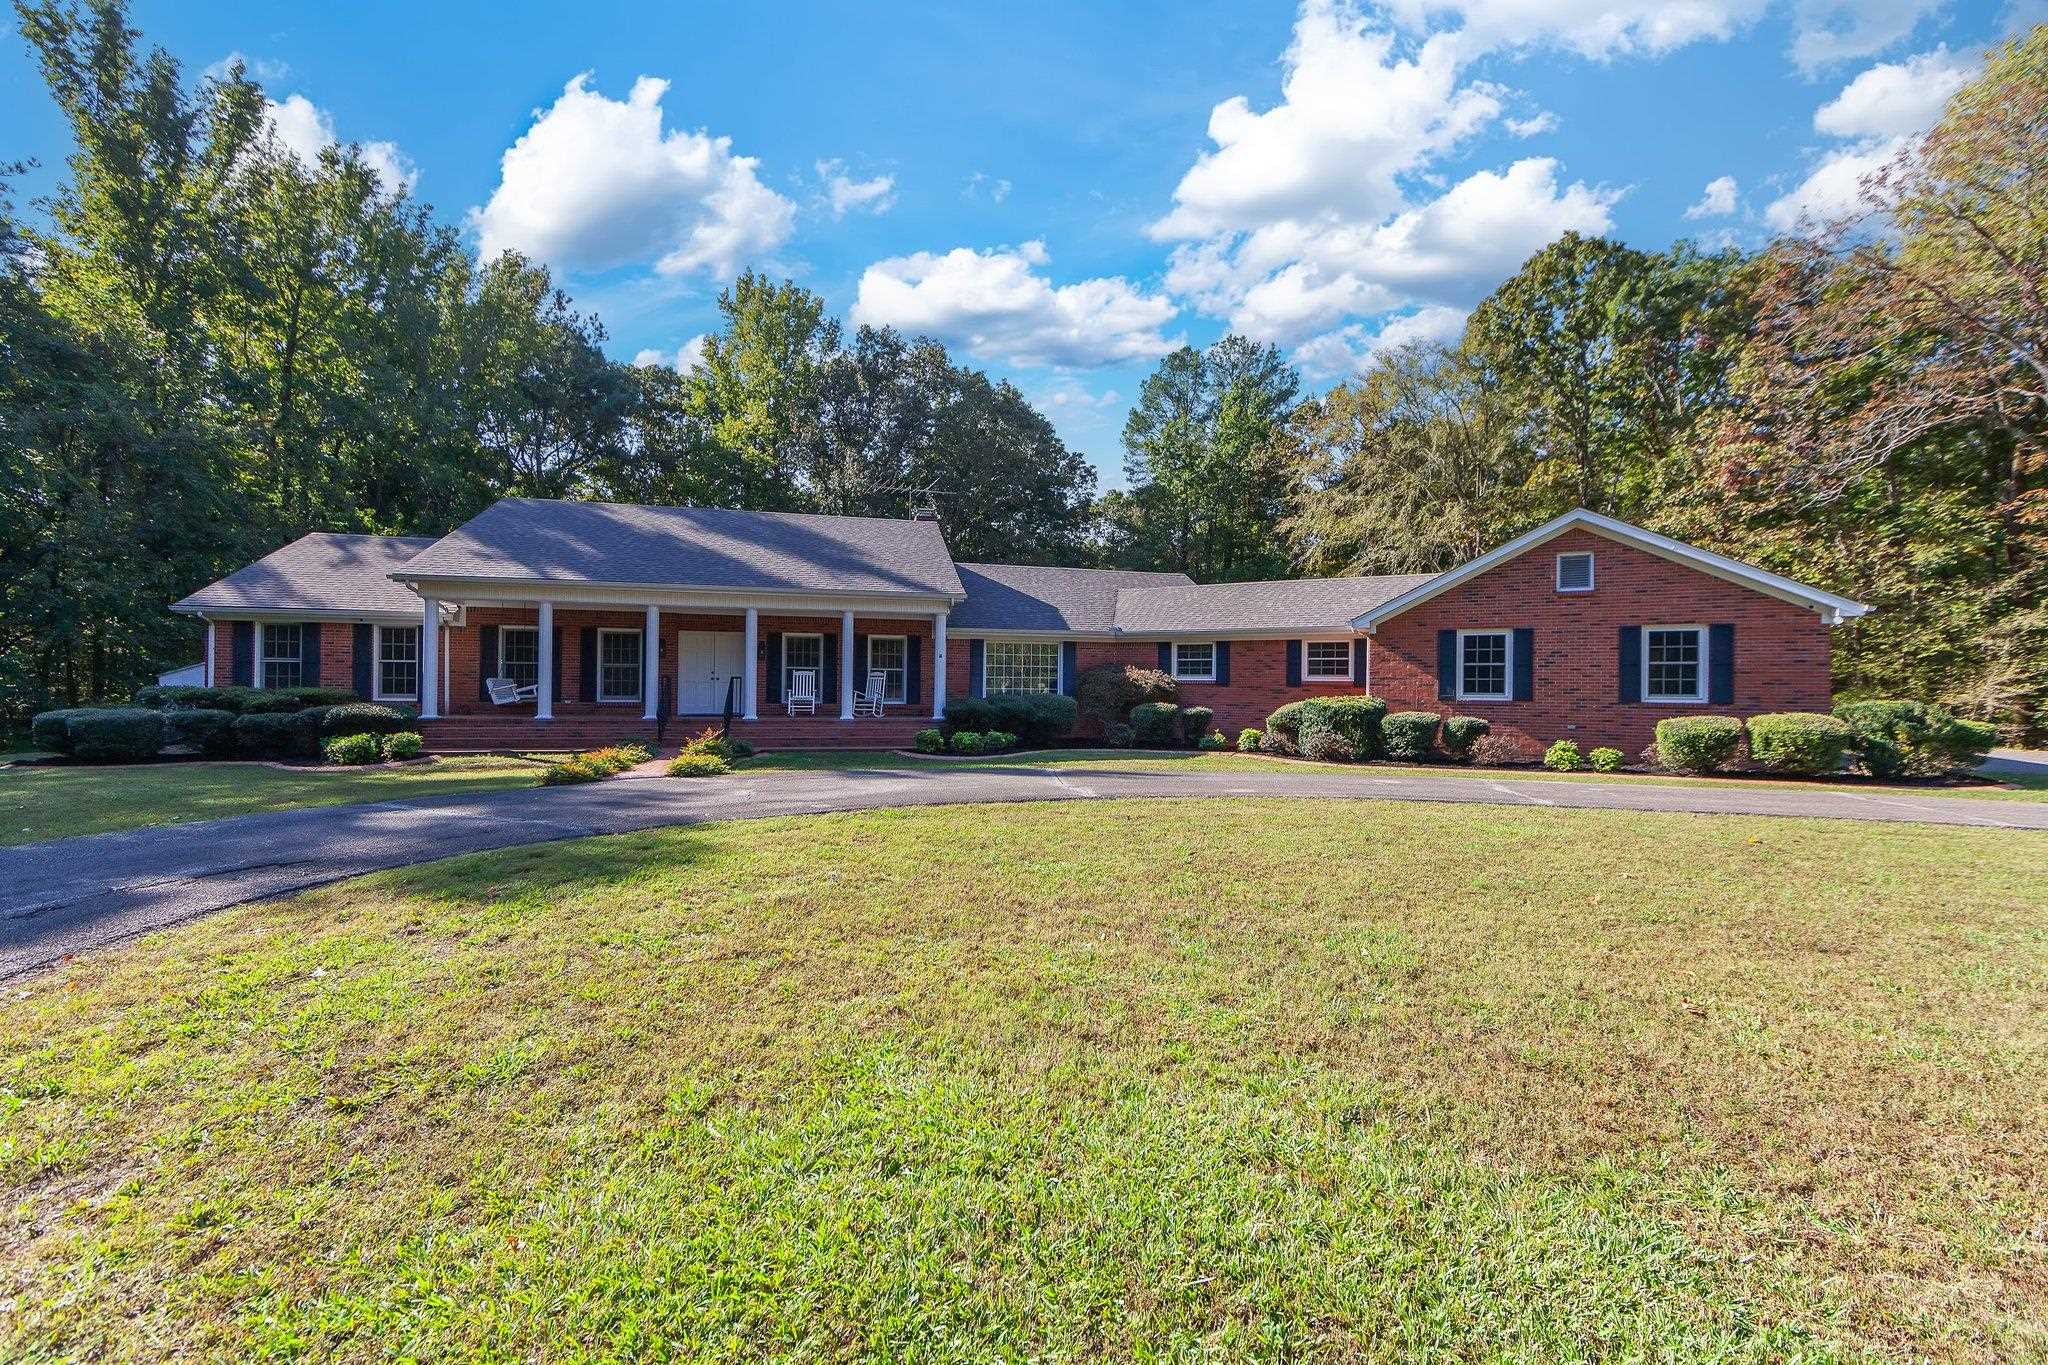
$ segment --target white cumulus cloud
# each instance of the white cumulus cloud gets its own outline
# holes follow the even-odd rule
[[[209,80],[223,81],[237,63],[241,64],[247,77],[259,83],[272,83],[283,80],[290,72],[289,64],[281,60],[252,58],[237,49],[203,68],[202,75]]]
[[[1407,314],[1393,316],[1374,332],[1357,323],[1310,339],[1295,350],[1292,359],[1311,379],[1336,379],[1363,373],[1379,353],[1413,344],[1452,344],[1461,337],[1468,314],[1465,309],[1433,304]]]
[[[1509,118],[1504,121],[1503,125],[1507,132],[1518,138],[1527,138],[1554,130],[1560,125],[1557,117],[1553,112],[1545,111],[1527,118]]]
[[[1168,298],[1144,293],[1121,277],[1102,277],[1056,286],[1043,272],[1050,258],[1042,242],[1030,240],[1017,247],[977,251],[962,247],[942,254],[923,252],[878,261],[863,271],[851,315],[856,324],[892,327],[910,334],[927,334],[958,345],[980,359],[1014,364],[1082,367],[1156,358],[1179,344],[1161,333],[1178,311]]]
[[[859,209],[872,214],[883,214],[894,205],[894,178],[885,174],[865,180],[854,180],[845,173],[844,162],[834,159],[817,161],[814,168],[825,187],[826,199],[835,218],[843,218],[849,210]]]
[[[1385,8],[1398,24],[1417,32],[1456,21],[1455,32],[1469,53],[1504,47],[1555,46],[1597,59],[1640,53],[1659,55],[1699,40],[1725,40],[1763,14],[1769,0],[1389,0]]]
[[[595,271],[651,263],[659,275],[699,272],[728,277],[778,247],[790,234],[794,217],[793,202],[760,183],[756,159],[734,154],[730,138],[662,126],[667,80],[641,75],[624,101],[612,100],[588,87],[589,72],[569,80],[562,94],[502,156],[500,183],[484,206],[469,213],[485,259],[513,249],[566,271]]]
[[[291,94],[281,103],[265,98],[264,107],[269,130],[280,146],[294,155],[309,170],[316,168],[322,151],[339,143],[332,115],[300,94]],[[377,140],[356,144],[365,163],[377,176],[387,191],[411,190],[417,185],[418,170],[393,141]]]
[[[644,349],[637,352],[632,362],[635,367],[653,367],[670,366],[680,373],[686,374],[702,364],[707,334],[699,333],[685,342],[677,352],[672,355],[657,349]]]
[[[1942,8],[1945,0],[1799,0],[1794,9],[1794,34],[1790,54],[1793,64],[1809,76],[1836,63],[1872,55],[1907,37],[1922,20]]]
[[[1735,211],[1739,186],[1733,175],[1723,175],[1712,180],[1705,186],[1701,199],[1687,209],[1683,216],[1688,220],[1727,216]]]

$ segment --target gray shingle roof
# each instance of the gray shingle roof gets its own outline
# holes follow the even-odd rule
[[[173,611],[300,610],[317,612],[418,615],[421,599],[389,575],[434,543],[435,538],[321,533],[311,533],[177,602]]]
[[[1352,618],[1437,576],[1430,573],[1368,577],[1308,579],[1142,588],[1127,590],[1118,595],[1115,624],[1119,633],[1139,635],[1218,631],[1349,631]]]
[[[583,582],[752,590],[957,595],[964,591],[937,523],[905,520],[512,498],[500,501],[414,559],[406,568],[418,577]]]
[[[949,629],[1109,632],[1114,624],[1120,590],[1165,585],[1193,586],[1186,574],[1030,566],[961,563],[957,567],[968,598],[949,614]]]

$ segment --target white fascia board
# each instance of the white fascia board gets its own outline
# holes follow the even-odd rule
[[[194,616],[202,620],[275,622],[287,624],[304,621],[385,624],[419,624],[419,612],[402,613],[350,610],[302,608],[288,606],[262,607],[179,606],[171,609],[174,613]]]
[[[775,614],[834,614],[851,609],[870,615],[920,615],[951,610],[965,595],[876,592],[823,593],[809,590],[705,589],[668,584],[615,584],[527,580],[440,579],[412,576],[401,571],[390,576],[422,596],[479,605],[529,606],[543,599],[565,606],[614,608],[656,606],[666,609],[736,612],[749,607]]]
[[[1356,617],[1352,624],[1364,633],[1375,633],[1377,624],[1425,602],[1578,526],[1608,538],[1775,598],[1817,611],[1830,626],[1869,613],[1869,606],[1580,507],[1565,514]]]

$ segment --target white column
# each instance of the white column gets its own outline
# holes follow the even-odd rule
[[[933,678],[933,705],[932,718],[936,720],[944,718],[947,693],[947,638],[948,612],[937,612],[934,619]]]
[[[421,720],[438,719],[442,677],[440,617],[438,599],[423,597],[423,611],[420,638]]]
[[[215,672],[215,623],[208,618],[200,617],[205,631],[206,645],[204,679],[205,686],[216,687]]]
[[[659,696],[659,654],[660,608],[650,604],[645,610],[645,621],[643,633],[643,719],[652,720],[656,718]]]
[[[551,601],[543,600],[538,605],[538,658],[536,712],[536,720],[551,720],[553,716],[554,691],[553,606]]]
[[[841,662],[839,682],[840,700],[840,720],[853,720],[853,711],[855,654],[853,637],[854,617],[851,610],[842,611],[840,639]]]
[[[258,621],[253,624],[252,637],[252,662],[250,686],[261,690],[264,682],[264,622]]]
[[[744,627],[742,680],[743,702],[742,713],[744,720],[757,720],[758,666],[757,662],[758,642],[758,608],[749,607],[745,610]]]

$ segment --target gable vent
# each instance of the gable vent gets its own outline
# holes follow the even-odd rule
[[[1556,585],[1558,592],[1591,592],[1594,587],[1594,556],[1592,552],[1572,552],[1557,555]]]

